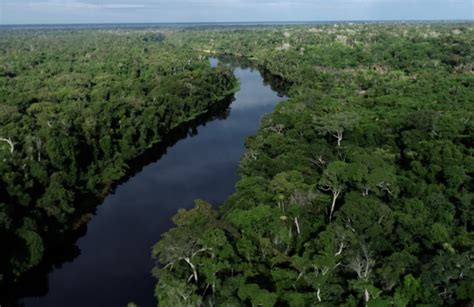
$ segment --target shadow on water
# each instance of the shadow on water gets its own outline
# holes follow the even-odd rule
[[[48,294],[48,274],[56,268],[60,268],[63,263],[71,262],[81,254],[80,248],[76,245],[76,241],[87,234],[87,223],[83,223],[73,232],[69,233],[62,237],[60,241],[48,241],[49,246],[45,253],[42,263],[25,274],[21,280],[0,290],[0,307],[20,307],[25,305],[17,302],[19,298],[28,297],[40,297]],[[224,120],[229,116],[230,112],[229,106],[235,98],[233,96],[229,96],[211,107],[208,112],[202,114],[191,121],[182,124],[174,129],[163,138],[163,140],[153,146],[136,158],[127,162],[127,166],[126,175],[120,180],[114,183],[110,189],[108,194],[113,194],[118,186],[126,182],[142,171],[144,167],[159,160],[162,156],[166,155],[168,149],[172,147],[178,142],[189,137],[194,137],[198,135],[198,127],[204,127],[208,123],[217,120]],[[105,197],[91,196],[84,196],[80,201],[82,207],[87,206],[84,216],[89,220],[94,215],[95,215],[99,205],[103,202]]]
[[[229,56],[220,56],[218,59],[221,64],[227,65],[234,68],[251,69],[255,69],[259,71],[264,81],[264,86],[270,86],[271,89],[278,94],[279,97],[284,97],[288,94],[291,83],[279,76],[274,75],[264,67],[259,65],[256,65],[253,61],[243,57]]]
[[[149,247],[159,239],[159,234],[168,230],[172,225],[169,219],[179,208],[187,208],[192,205],[192,199],[206,196],[211,203],[218,204],[225,200],[233,191],[237,179],[236,172],[240,158],[244,151],[243,141],[258,129],[260,117],[267,112],[271,112],[287,91],[287,83],[242,59],[220,58],[218,62],[234,67],[243,82],[241,91],[216,104],[206,113],[187,123],[176,128],[159,143],[128,163],[129,167],[126,176],[111,187],[110,192],[106,197],[86,197],[80,203],[87,207],[86,218],[76,232],[64,234],[60,239],[50,243],[42,263],[27,274],[18,282],[0,290],[0,307],[39,306],[84,306],[83,302],[90,306],[118,306],[124,303],[123,292],[129,291],[136,294],[132,299],[139,298],[139,306],[152,306],[152,291],[153,280],[149,272]],[[128,254],[126,258],[113,259],[115,250]],[[110,300],[101,299],[106,305],[97,301],[97,292]],[[102,251],[101,248],[115,247],[114,251]]]

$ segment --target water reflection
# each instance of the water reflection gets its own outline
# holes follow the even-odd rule
[[[24,275],[24,278],[14,285],[8,285],[0,291],[0,307],[7,307],[28,306],[38,304],[34,301],[30,302],[27,298],[21,302],[17,302],[17,298],[22,297],[43,297],[48,295],[49,289],[49,284],[52,284],[48,277],[53,270],[60,270],[64,264],[71,262],[81,255],[81,248],[75,243],[82,237],[88,233],[88,225],[86,223],[75,232],[66,234],[62,241],[58,242],[51,242],[46,252],[43,263]],[[162,157],[167,154],[169,148],[173,146],[179,141],[188,137],[196,137],[199,132],[198,127],[204,127],[206,124],[215,120],[225,120],[229,115],[230,110],[229,106],[235,97],[228,97],[225,100],[211,108],[208,113],[197,117],[196,119],[186,124],[176,128],[161,141],[158,145],[154,146],[135,159],[128,162],[129,168],[125,178],[115,184],[109,194],[113,195],[118,187],[125,183],[137,175],[147,166],[157,161]],[[106,203],[107,199],[98,198],[93,196],[85,196],[83,202],[90,203],[90,205]],[[91,214],[96,216],[100,206],[91,208]],[[38,306],[44,306],[40,302]]]
[[[153,295],[155,281],[150,274],[153,263],[150,257],[150,249],[160,236],[172,226],[170,219],[179,208],[191,208],[195,199],[202,198],[216,205],[221,204],[233,191],[237,178],[236,173],[239,161],[245,150],[243,145],[246,138],[256,132],[261,116],[270,111],[283,98],[266,85],[259,72],[250,68],[236,67],[235,72],[241,83],[241,89],[236,96],[229,109],[220,110],[217,117],[225,120],[207,122],[203,120],[190,128],[183,128],[169,143],[172,147],[165,147],[151,151],[136,161],[135,171],[127,181],[119,185],[105,200],[88,226],[87,234],[76,242],[81,254],[73,262],[65,263],[49,274],[49,286],[34,294],[43,294],[43,297],[23,299],[22,303],[27,306],[123,306],[132,301],[143,307],[156,305]],[[192,136],[176,142],[179,138],[185,137],[191,131]],[[217,60],[211,58],[211,65],[217,65]],[[46,278],[39,281],[44,284]]]

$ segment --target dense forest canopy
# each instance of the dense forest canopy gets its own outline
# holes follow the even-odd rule
[[[290,99],[280,104],[273,113],[263,118],[260,132],[246,141],[247,152],[241,161],[236,191],[218,211],[205,201],[197,201],[194,209],[180,212],[173,218],[176,225],[153,247],[153,255],[160,261],[153,272],[159,279],[155,291],[160,306],[315,306],[392,306],[468,306],[474,302],[474,210],[473,206],[474,82],[474,27],[470,24],[346,24],[326,26],[301,26],[277,28],[235,29],[182,32],[170,38],[169,42],[180,48],[192,48],[205,54],[226,55],[244,58],[288,82]]]
[[[207,58],[188,48],[177,48],[165,41],[173,33],[154,31],[100,30],[8,31],[3,29],[0,33],[0,240],[4,248],[0,254],[0,284],[13,282],[42,261],[45,248],[62,240],[68,233],[87,221],[87,214],[95,204],[84,203],[80,200],[90,195],[99,196],[108,191],[111,184],[125,176],[128,162],[163,139],[170,131],[204,113],[235,91],[237,84],[231,70],[222,66],[211,68]]]
[[[157,304],[164,306],[365,306],[468,306],[474,302],[474,212],[473,208],[474,136],[474,28],[472,24],[356,24],[210,28],[163,30],[0,30],[0,239],[4,248],[0,254],[0,293],[4,284],[18,281],[43,260],[46,251],[86,221],[94,205],[82,200],[108,192],[112,184],[126,175],[129,162],[166,137],[174,129],[209,111],[237,89],[237,81],[226,65],[210,68],[209,56],[227,56],[254,64],[263,72],[284,80],[288,100],[279,104],[273,113],[262,118],[260,131],[247,140],[235,192],[218,210],[198,199],[194,210],[180,210],[173,220],[177,226],[165,234],[154,247]]]

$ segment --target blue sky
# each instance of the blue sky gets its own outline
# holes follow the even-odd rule
[[[0,0],[0,24],[44,24],[65,23],[170,22],[275,21],[298,21],[347,20],[401,20],[474,19],[474,0],[134,0]]]

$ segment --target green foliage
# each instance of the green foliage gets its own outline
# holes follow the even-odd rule
[[[42,257],[45,242],[52,241],[75,228],[90,207],[79,200],[85,195],[102,196],[112,184],[125,176],[128,162],[162,140],[173,128],[186,123],[207,112],[234,90],[236,81],[230,69],[223,67],[212,69],[206,59],[189,48],[177,48],[165,42],[169,34],[153,31],[91,31],[87,30],[69,31],[15,31],[0,30],[0,238],[7,243],[9,251],[0,256],[0,274],[14,280],[39,263]],[[25,227],[23,220],[33,221],[38,227]]]
[[[227,248],[211,253],[201,253],[196,268],[198,274],[212,276],[207,272],[217,272],[208,282],[193,280],[188,264],[181,262],[172,268],[161,268],[157,288],[171,286],[162,276],[178,281],[207,305],[300,306],[461,306],[473,303],[474,266],[473,153],[473,39],[474,31],[471,24],[400,24],[358,25],[270,27],[183,32],[167,40],[176,46],[192,46],[197,50],[248,59],[268,73],[282,77],[289,85],[288,100],[278,105],[273,113],[264,117],[260,131],[246,141],[247,152],[242,159],[236,191],[216,213],[207,212],[202,216],[212,216],[212,223],[196,222],[192,232],[190,224],[179,223],[157,244],[162,250],[176,242],[203,242],[210,223]],[[167,294],[157,291],[159,297]]]
[[[42,238],[37,234],[37,228],[32,220],[28,219],[25,219],[21,228],[16,231],[16,235],[22,240],[21,244],[21,248],[16,251],[17,257],[11,259],[11,265],[17,270],[16,273],[20,273],[24,270],[39,264],[42,258],[44,250]]]
[[[252,306],[262,306],[266,307],[270,306],[274,306],[277,300],[277,296],[264,289],[261,289],[258,285],[254,284],[248,284],[240,286],[238,294],[239,298],[243,301],[250,301]]]

